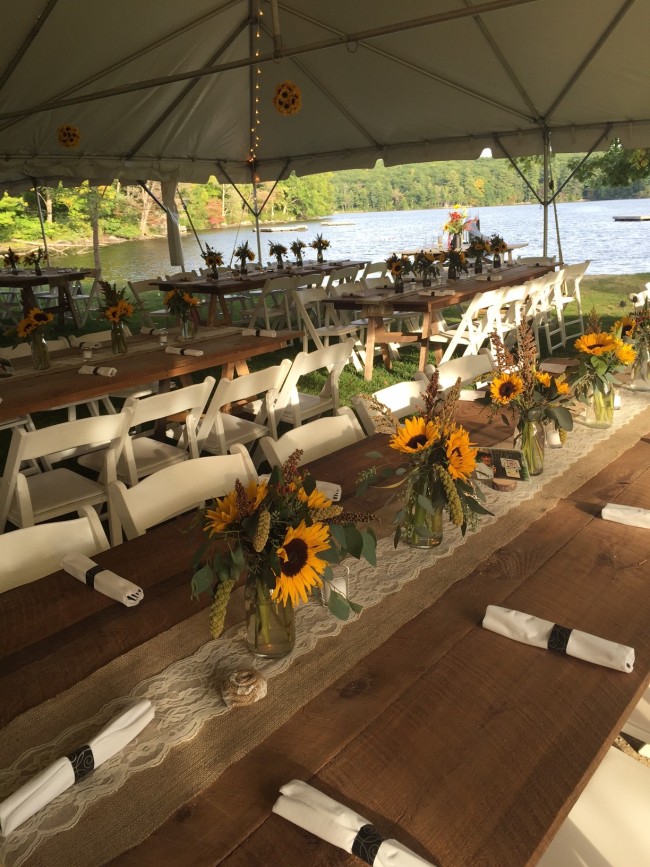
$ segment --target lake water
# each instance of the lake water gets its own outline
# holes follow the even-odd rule
[[[650,199],[558,204],[558,212],[563,260],[570,263],[591,259],[588,274],[650,273],[650,221],[614,222],[613,216],[650,215]],[[328,259],[384,259],[394,251],[415,249],[436,244],[448,214],[448,209],[430,210],[348,214],[322,218],[330,222],[352,225],[322,226],[320,220],[304,221],[295,225],[307,226],[307,231],[262,233],[262,256],[267,261],[269,241],[278,241],[287,246],[297,237],[308,243],[320,232],[331,242]],[[101,256],[104,279],[123,285],[127,279],[136,280],[151,278],[179,269],[170,267],[166,239],[149,239],[102,246]],[[536,255],[542,253],[543,209],[538,205],[515,205],[469,209],[470,216],[479,216],[482,232],[488,235],[499,233],[509,244],[529,243],[520,255]],[[223,253],[227,265],[236,245],[246,239],[256,249],[254,230],[248,224],[239,228],[199,231],[201,239]],[[92,252],[87,250],[57,257],[52,263],[64,267],[93,267]],[[195,238],[190,233],[182,238],[186,269],[200,268],[203,264]],[[549,254],[557,254],[557,244],[551,210],[549,233]]]

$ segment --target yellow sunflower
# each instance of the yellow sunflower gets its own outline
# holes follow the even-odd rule
[[[440,436],[440,429],[437,424],[419,417],[405,418],[404,427],[399,427],[389,444],[391,448],[407,454],[416,454],[430,448]]]
[[[554,378],[554,382],[558,395],[567,395],[570,393],[571,389],[568,383],[562,379]]]
[[[637,323],[635,319],[625,315],[623,318],[615,323],[613,329],[621,338],[632,337],[637,327]]]
[[[119,315],[123,318],[127,318],[133,315],[134,309],[133,305],[129,302],[121,298],[118,302],[117,307]]]
[[[478,449],[471,444],[469,438],[469,434],[461,425],[451,432],[447,441],[446,452],[448,463],[447,470],[452,478],[466,481],[476,467],[476,456]]]
[[[302,487],[298,489],[297,494],[298,498],[302,503],[306,503],[307,507],[311,510],[329,509],[334,503],[320,491],[316,488],[309,496]]]
[[[322,586],[322,575],[327,566],[327,562],[317,556],[321,552],[328,550],[330,535],[327,525],[319,522],[307,527],[303,521],[295,528],[289,526],[282,546],[278,550],[278,556],[282,562],[280,574],[276,576],[276,586],[271,597],[285,605],[289,598],[294,605],[300,601],[307,602],[308,594],[312,588]]]
[[[18,323],[16,330],[18,338],[26,338],[30,336],[37,326],[31,318],[25,318]]]
[[[44,326],[53,321],[53,316],[51,313],[35,308],[29,312],[28,317],[33,322],[35,327]]]
[[[265,497],[268,489],[267,482],[258,483],[252,482],[246,486],[246,494],[251,505],[246,514],[240,514],[237,502],[237,490],[233,489],[224,498],[215,498],[214,509],[206,509],[206,523],[203,529],[211,535],[229,530],[230,525],[237,522],[258,509]]]
[[[615,339],[608,333],[599,332],[586,334],[577,339],[574,344],[575,350],[591,355],[598,356],[615,351],[616,347]]]
[[[617,342],[615,353],[618,360],[621,364],[630,365],[636,360],[636,352],[632,346],[621,342]]]
[[[490,388],[490,392],[492,400],[501,405],[506,406],[523,392],[523,382],[520,376],[516,374],[501,374],[493,379]]]
[[[121,317],[118,306],[111,306],[104,311],[105,318],[114,323],[121,321]]]
[[[403,269],[403,264],[399,261],[395,261],[397,262],[392,263],[390,267],[391,274],[394,276],[397,276],[401,274]]]
[[[198,304],[198,300],[192,295],[188,292],[185,292],[182,297],[182,300],[187,304],[191,306],[195,306]]]
[[[540,371],[536,371],[535,374],[536,380],[543,386],[548,388],[551,384],[551,377],[549,373],[544,372]]]
[[[176,293],[175,290],[171,290],[166,293],[164,297],[164,305],[168,307],[170,303],[174,297]]]

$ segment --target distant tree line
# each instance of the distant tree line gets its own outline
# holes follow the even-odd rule
[[[259,186],[258,201],[269,199],[260,219],[267,222],[300,220],[340,212],[406,210],[448,207],[458,203],[471,207],[535,202],[534,194],[507,160],[480,159],[472,161],[449,161],[386,167],[380,161],[374,169],[352,170],[299,177],[294,175],[274,186],[268,182]],[[103,240],[143,238],[165,234],[165,217],[150,196],[141,187],[116,182],[96,189],[87,183],[75,188],[39,188],[48,239],[53,243],[75,243],[90,238],[93,217]],[[650,150],[625,151],[616,141],[606,153],[591,158],[564,187],[557,200],[570,201],[650,197]],[[235,189],[212,178],[206,184],[182,184],[180,190],[195,227],[203,229],[235,224],[253,219]],[[35,191],[31,190],[18,197],[5,194],[0,200],[0,242],[21,241],[35,245],[41,236]],[[555,189],[560,188],[580,159],[574,155],[556,155],[552,161]],[[539,157],[519,160],[520,169],[540,195],[543,188],[543,166]],[[244,185],[239,190],[251,202],[251,188]],[[160,197],[159,185],[153,184],[153,191]],[[188,222],[181,209],[181,221]]]

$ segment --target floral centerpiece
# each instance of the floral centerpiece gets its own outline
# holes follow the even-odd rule
[[[205,263],[206,267],[210,269],[210,275],[214,280],[218,279],[219,275],[218,267],[223,266],[224,262],[222,253],[211,248],[209,244],[206,243],[206,247],[205,251],[201,253],[201,255]]]
[[[507,244],[501,236],[497,234],[493,234],[490,239],[489,243],[493,257],[493,268],[500,268],[502,265],[502,255],[506,253],[508,248]]]
[[[9,268],[12,274],[18,274],[18,266],[20,263],[20,256],[17,254],[9,247],[6,253],[3,254],[3,260],[5,268]]]
[[[471,240],[466,253],[469,258],[474,258],[474,274],[480,274],[483,270],[483,257],[487,254],[492,253],[492,248],[490,242],[475,235]]]
[[[330,247],[330,241],[324,238],[321,234],[317,234],[315,239],[310,243],[311,248],[315,249],[317,252],[317,263],[324,263],[324,251]]]
[[[296,259],[296,265],[300,267],[303,265],[303,250],[306,249],[306,244],[300,239],[295,239],[290,245],[290,250],[294,255]]]
[[[42,275],[42,270],[40,264],[44,256],[44,252],[40,245],[36,251],[32,251],[24,255],[23,259],[24,265],[33,266],[34,268],[35,275],[40,276]]]
[[[437,279],[440,275],[438,264],[439,259],[437,255],[429,251],[422,250],[415,254],[413,262],[413,271],[419,276],[423,277],[423,286],[430,286],[433,278]]]
[[[399,256],[394,253],[385,261],[394,282],[395,291],[399,293],[403,292],[404,285],[403,281],[404,275],[414,270],[413,264],[408,256],[403,255]]]
[[[446,254],[445,259],[448,264],[448,272],[447,274],[448,280],[452,281],[460,279],[461,273],[469,274],[468,273],[467,257],[464,251],[457,249],[450,249]]]
[[[309,594],[334,578],[332,566],[348,555],[375,564],[376,538],[371,528],[358,529],[356,520],[369,520],[372,516],[348,515],[318,490],[312,477],[298,468],[301,451],[297,449],[280,468],[274,468],[268,480],[243,484],[238,479],[233,490],[198,514],[209,539],[194,556],[193,594],[212,591],[213,599],[210,617],[211,634],[215,638],[221,633],[229,598],[236,581],[244,575],[247,639],[248,648],[259,656],[281,656],[290,651],[294,642],[293,606],[307,601]],[[361,608],[330,585],[329,608],[334,615],[344,620]]]
[[[278,269],[282,269],[284,266],[283,257],[287,255],[287,248],[280,243],[274,242],[269,242],[269,249],[270,255],[275,257],[276,259]]]
[[[624,371],[637,360],[634,347],[623,341],[614,330],[607,332],[602,331],[600,320],[593,310],[588,320],[586,333],[577,339],[574,344],[580,363],[577,376],[572,384],[576,397],[586,405],[586,422],[590,427],[605,428],[611,426],[613,421],[614,401],[614,386],[618,381],[615,374]]]
[[[650,390],[649,364],[650,358],[650,306],[647,299],[642,308],[637,309],[614,324],[613,331],[615,335],[633,348],[636,355],[631,367],[631,388],[639,390]]]
[[[491,335],[495,359],[495,367],[489,390],[489,398],[494,411],[509,410],[517,419],[514,447],[520,446],[531,476],[541,474],[544,467],[545,435],[544,424],[553,423],[558,430],[569,431],[573,429],[573,418],[564,403],[571,398],[571,389],[564,377],[553,377],[537,367],[537,351],[534,336],[528,324],[524,322],[517,330],[516,358],[504,345],[497,333]]]
[[[462,245],[462,233],[470,228],[472,221],[467,214],[460,206],[456,206],[453,210],[449,212],[448,218],[443,227],[443,231],[449,234],[449,241],[448,246],[450,250],[455,249],[460,249]]]
[[[255,257],[254,252],[250,248],[248,241],[245,241],[236,248],[234,252],[234,258],[239,261],[241,274],[247,274],[247,263],[254,261]]]
[[[164,300],[164,304],[172,315],[176,316],[180,325],[180,334],[181,340],[192,340],[196,335],[196,328],[198,316],[196,310],[199,302],[197,298],[187,289],[180,287],[175,287],[165,294]]]
[[[404,507],[393,517],[396,524],[395,545],[402,539],[414,547],[430,548],[439,545],[443,537],[443,510],[447,511],[453,524],[459,527],[464,535],[468,527],[475,530],[480,515],[489,513],[481,504],[483,494],[471,477],[475,469],[477,449],[470,441],[469,433],[455,421],[460,391],[460,378],[444,398],[438,393],[439,375],[435,370],[423,396],[424,404],[420,413],[401,422],[393,416],[389,409],[371,396],[364,398],[376,415],[375,424],[377,431],[391,434],[390,447],[404,455],[404,463],[395,470],[399,485],[404,485]],[[379,472],[374,468],[362,476],[359,487],[361,491],[391,471],[387,468]]]
[[[126,299],[126,287],[118,290],[116,285],[101,280],[99,284],[101,293],[100,309],[103,317],[111,323],[111,342],[113,354],[126,354],[128,350],[124,323],[134,313],[134,305]]]
[[[30,345],[33,365],[36,370],[47,369],[51,367],[46,339],[46,328],[53,320],[53,314],[36,307],[31,309],[25,317],[17,324],[15,333],[18,340],[26,340]]]

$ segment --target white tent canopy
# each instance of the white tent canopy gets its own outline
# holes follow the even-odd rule
[[[647,47],[650,42],[650,0],[435,0],[184,0],[24,0],[8,3],[0,51],[0,190],[39,183],[141,179],[204,182],[211,174],[223,181],[275,180],[294,171],[300,174],[373,165],[381,157],[387,165],[429,160],[476,158],[488,146],[495,157],[541,154],[549,140],[555,153],[605,149],[616,135],[626,147],[650,146],[650,100],[648,96]],[[296,82],[302,90],[302,111],[289,117],[281,116],[271,103],[275,86],[285,78]],[[64,123],[79,128],[79,146],[67,149],[58,142],[57,128]]]

